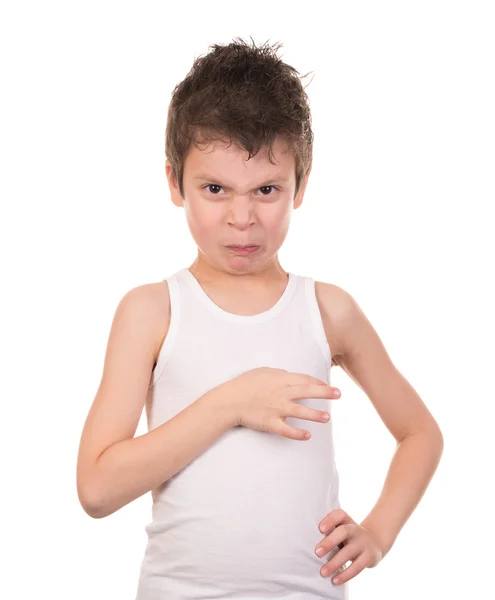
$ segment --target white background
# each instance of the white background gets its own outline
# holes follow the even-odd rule
[[[419,393],[441,426],[446,444],[441,463],[423,499],[403,529],[390,553],[376,568],[363,571],[348,584],[352,600],[393,600],[489,598],[493,579],[493,453],[494,277],[493,206],[495,198],[495,49],[493,3],[473,0],[397,2],[112,2],[4,2],[0,13],[1,89],[1,248],[3,285],[1,319],[3,431],[2,443],[2,598],[103,599],[133,600],[146,541],[144,527],[151,519],[151,494],[146,494],[105,519],[91,519],[79,504],[76,491],[76,462],[80,433],[100,380],[109,328],[118,302],[131,287],[160,280],[193,262],[197,252],[182,211],[171,203],[164,168],[165,121],[172,90],[211,43],[229,43],[234,37],[284,43],[279,55],[307,78],[315,138],[313,169],[302,207],[293,213],[290,232],[278,256],[284,269],[340,285],[354,296],[378,332],[394,362]],[[342,389],[342,398],[332,404],[336,453],[341,482],[341,506],[357,521],[363,519],[377,500],[396,444],[363,392],[338,368],[334,368],[332,384]],[[136,436],[146,433],[144,412]]]

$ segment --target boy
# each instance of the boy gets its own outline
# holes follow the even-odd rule
[[[284,271],[277,254],[287,234],[292,210],[301,206],[311,167],[313,134],[306,94],[294,69],[276,58],[276,48],[249,46],[240,40],[226,46],[214,45],[210,53],[197,59],[187,77],[175,88],[169,109],[166,136],[166,172],[173,204],[184,208],[188,226],[199,250],[195,262],[162,282],[135,287],[120,300],[110,332],[102,380],[82,432],[77,469],[78,498],[87,513],[96,519],[106,516],[151,490],[154,520],[146,526],[148,541],[137,590],[136,600],[228,598],[346,599],[348,581],[364,569],[375,567],[391,548],[399,532],[421,498],[440,460],[444,442],[438,425],[414,389],[395,368],[377,334],[351,295],[337,286]],[[335,390],[329,385],[331,366],[339,365],[365,391],[398,444],[382,493],[371,513],[359,524],[340,507],[329,404]],[[148,434],[133,438],[144,404],[147,412]]]

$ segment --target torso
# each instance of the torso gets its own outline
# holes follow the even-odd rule
[[[336,307],[341,298],[338,287],[328,283],[315,281],[315,292],[321,316],[326,338],[332,354],[332,364],[338,367],[338,358],[343,352],[340,338],[337,334]],[[166,310],[160,311],[161,319],[157,326],[157,332],[155,356],[155,361],[166,337],[170,322],[170,302],[167,283],[163,281],[151,285],[158,286],[153,296]],[[270,301],[265,299],[257,304],[239,309],[239,305],[235,308],[229,306],[222,301],[218,301],[225,310],[242,314],[256,314],[264,311],[273,306],[283,292],[283,288],[274,293]]]

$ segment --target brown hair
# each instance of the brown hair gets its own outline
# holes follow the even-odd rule
[[[182,197],[184,197],[183,181],[184,165],[191,143],[197,144],[225,138],[249,152],[248,160],[258,152],[262,146],[268,146],[270,163],[272,155],[272,146],[277,136],[281,136],[293,153],[296,164],[296,196],[304,177],[311,168],[313,135],[308,97],[295,69],[278,58],[276,54],[282,43],[278,43],[273,46],[249,46],[240,38],[236,38],[228,45],[215,44],[210,46],[211,52],[197,58],[185,79],[175,86],[168,111],[166,130],[165,154],[170,163]]]

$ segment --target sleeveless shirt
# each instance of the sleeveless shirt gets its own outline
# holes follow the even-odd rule
[[[232,427],[184,468],[152,491],[152,520],[145,528],[148,540],[140,571],[136,600],[276,599],[293,600],[344,600],[348,598],[347,583],[335,585],[331,576],[323,577],[319,570],[340,548],[335,547],[320,559],[315,553],[315,546],[326,536],[319,531],[319,522],[331,511],[339,508],[339,478],[334,457],[331,419],[326,423],[288,417],[284,420],[291,426],[311,431],[310,440],[293,440],[271,432],[263,432],[240,426]],[[210,298],[188,268],[183,268],[167,278],[171,312],[169,328],[152,373],[145,406],[149,431],[169,420],[211,389],[249,370],[264,366],[310,375],[330,384],[331,356],[316,298],[314,279],[289,272],[286,289],[274,306],[262,313],[247,316],[226,312]],[[292,400],[331,414],[331,399],[304,398]]]

